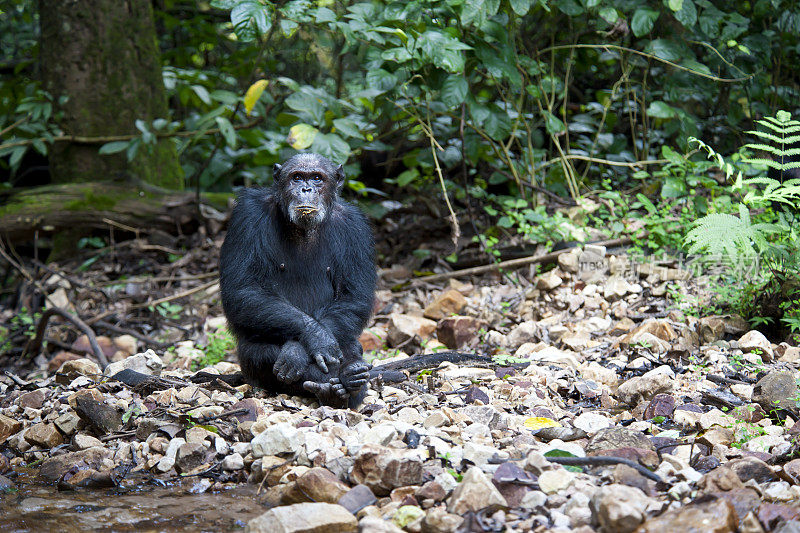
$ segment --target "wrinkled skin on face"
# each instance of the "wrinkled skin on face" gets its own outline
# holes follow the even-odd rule
[[[344,182],[344,173],[341,165],[337,166],[326,158],[316,154],[298,154],[289,159],[282,165],[276,164],[273,171],[274,179],[279,191],[279,201],[284,213],[291,223],[305,229],[312,229],[325,221],[329,214],[331,206]]]

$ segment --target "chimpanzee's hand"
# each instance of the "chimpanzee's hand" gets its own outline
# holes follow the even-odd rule
[[[324,327],[315,321],[308,325],[306,333],[301,337],[300,341],[313,361],[318,365],[321,370],[325,373],[329,372],[328,365],[337,364],[343,359],[343,355],[336,338]]]
[[[299,342],[289,341],[283,345],[273,366],[273,372],[279,381],[289,384],[298,380],[305,372],[310,362],[309,357],[307,353]]]

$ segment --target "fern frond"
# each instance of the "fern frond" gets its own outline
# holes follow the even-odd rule
[[[685,241],[689,246],[689,254],[702,252],[713,255],[722,255],[730,257],[741,255],[750,255],[755,253],[755,243],[763,240],[763,235],[759,236],[757,231],[750,223],[748,215],[747,220],[728,214],[714,213],[705,216],[697,221],[694,227],[686,236]]]
[[[784,134],[791,134],[795,133],[800,132],[800,122],[796,121],[791,121],[791,123],[787,125],[783,125],[783,124],[779,122],[775,124],[763,120],[759,120],[755,122],[773,131]]]
[[[763,158],[753,158],[743,157],[742,160],[745,163],[753,165],[763,165],[780,171],[783,167],[780,163],[774,160]]]

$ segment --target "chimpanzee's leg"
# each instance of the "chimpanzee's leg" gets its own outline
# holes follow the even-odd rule
[[[344,358],[341,365],[334,368],[329,368],[330,374],[323,374],[316,367],[310,368],[307,374],[308,379],[303,383],[303,387],[316,395],[320,402],[331,406],[356,408],[362,402],[366,392],[366,385],[368,381],[371,366],[363,361],[363,350],[359,342],[356,340],[342,348]]]
[[[249,383],[269,391],[275,392],[279,390],[280,383],[274,373],[273,368],[281,350],[282,346],[252,341],[242,336],[238,340],[238,358],[242,372]]]

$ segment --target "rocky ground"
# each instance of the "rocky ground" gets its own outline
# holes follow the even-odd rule
[[[104,371],[93,360],[61,354],[45,378],[13,374],[0,379],[0,490],[4,493],[1,511],[37,508],[24,488],[31,484],[54,484],[52,499],[77,494],[114,494],[119,487],[190,480],[193,492],[223,495],[249,483],[256,508],[240,523],[253,532],[399,531],[420,532],[487,531],[720,532],[800,532],[799,377],[800,348],[773,343],[735,316],[702,316],[686,297],[682,306],[668,304],[667,293],[693,294],[695,286],[683,270],[650,264],[634,265],[595,246],[561,255],[557,267],[529,281],[518,275],[380,291],[374,324],[360,339],[376,365],[446,348],[491,355],[493,364],[448,364],[414,373],[400,383],[373,382],[363,406],[358,411],[333,409],[302,398],[267,395],[248,386],[233,388],[218,380],[201,386],[188,381],[191,363],[205,357],[192,341],[179,342],[174,350],[146,351],[130,336],[102,339],[112,362]],[[130,387],[108,378],[124,367],[163,378],[143,386]],[[232,357],[205,370],[229,375],[238,369]],[[403,278],[402,268],[382,272],[385,288]],[[203,320],[206,334],[224,326],[224,317],[212,316]]]

